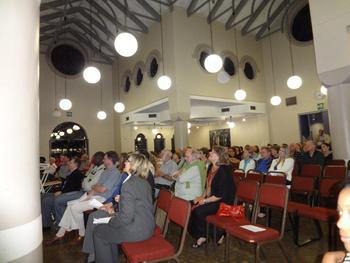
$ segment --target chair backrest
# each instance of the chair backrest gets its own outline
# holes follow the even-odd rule
[[[338,165],[345,166],[346,164],[344,159],[336,159],[332,160],[329,160],[327,163],[327,165]]]
[[[319,178],[321,176],[322,168],[320,165],[314,164],[305,164],[307,165],[303,165],[301,169],[300,176],[308,177]]]
[[[289,196],[289,189],[284,185],[280,185],[264,183],[260,187],[257,207],[253,222],[256,223],[258,211],[259,211],[259,207],[263,206],[267,206],[269,207],[278,209],[280,212],[282,209],[282,216],[280,232],[280,238],[282,238],[284,233],[286,217],[288,200]]]
[[[245,176],[245,174],[244,170],[240,169],[235,169],[232,173],[232,174],[234,181],[236,187],[238,187],[239,182],[243,180]]]
[[[173,195],[171,192],[165,189],[161,188],[159,192],[159,194],[157,200],[157,210],[158,208],[160,209],[167,213],[168,213],[170,206]]]
[[[281,185],[285,185],[286,183],[286,174],[283,172],[274,171],[269,171],[265,177],[265,183],[277,184]]]
[[[264,174],[261,173],[257,171],[253,170],[249,170],[246,175],[246,179],[256,181],[260,183],[260,184],[263,183],[264,178]]]
[[[182,228],[182,230],[179,247],[176,253],[176,257],[180,255],[183,249],[187,232],[188,224],[191,211],[191,206],[189,202],[183,199],[174,196],[171,201],[171,202],[167,219],[166,225],[165,236],[167,232],[169,225],[170,222],[174,223]]]
[[[296,176],[292,178],[291,192],[300,194],[309,195],[313,193],[314,191],[314,185],[315,183],[314,178],[310,177],[309,177]]]
[[[324,167],[323,177],[326,178],[335,178],[344,179],[346,174],[346,167],[343,165],[328,165]]]
[[[320,183],[319,196],[321,197],[332,198],[336,197],[339,193],[341,189],[340,186],[343,183],[344,179],[336,178],[323,178]]]
[[[240,180],[239,186],[238,184],[235,200],[235,204],[242,203],[249,204],[253,205],[253,206],[249,213],[246,212],[246,217],[252,219],[253,214],[254,216],[259,190],[258,192],[260,184],[256,181],[245,179],[241,181]],[[245,207],[247,211],[247,209],[249,207],[245,206]]]
[[[347,170],[350,171],[350,160],[348,160],[347,165]]]

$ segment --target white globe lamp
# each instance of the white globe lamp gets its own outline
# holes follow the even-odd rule
[[[207,56],[204,62],[204,66],[206,70],[210,73],[215,73],[219,72],[223,65],[223,61],[221,57],[219,55],[215,54],[210,54],[212,55]]]
[[[281,97],[277,96],[273,96],[272,98],[271,96],[270,102],[273,106],[277,106],[281,104]]]
[[[78,131],[76,130],[80,130],[80,126],[76,125],[73,125],[73,130]]]
[[[187,128],[189,129],[193,126],[192,125],[189,121],[187,124]]]
[[[241,101],[245,99],[247,95],[246,91],[242,89],[238,89],[234,94],[235,99]]]
[[[69,128],[66,130],[67,134],[72,134],[73,133],[73,129]]]
[[[172,81],[170,77],[165,75],[163,75],[159,77],[157,81],[158,88],[162,90],[167,90],[171,87],[172,83]]]
[[[234,128],[235,127],[235,123],[232,121],[228,121],[227,123],[229,127],[230,128]]]
[[[137,51],[138,47],[138,43],[137,40],[134,35],[131,34],[127,32],[122,32],[124,33],[119,33],[115,39],[114,44],[116,50],[118,54],[124,57],[130,57],[134,55]]]
[[[158,129],[154,128],[152,130],[152,134],[156,135],[158,133]]]
[[[97,114],[97,118],[100,120],[102,120],[106,119],[107,115],[105,111],[99,111]]]
[[[59,133],[59,137],[60,135],[61,137],[65,135],[66,134],[62,131],[60,131]]]
[[[327,94],[327,89],[323,84],[320,88],[320,92],[324,95],[326,96]]]
[[[114,106],[114,110],[118,113],[120,113],[124,112],[125,108],[125,105],[121,102],[117,102]]]
[[[287,86],[291,89],[296,90],[294,89],[298,89],[300,88],[302,84],[302,80],[301,77],[297,76],[298,75],[294,75],[290,77],[289,77],[287,81]]]
[[[85,81],[91,84],[95,84],[100,81],[101,77],[101,73],[100,73],[99,69],[93,66],[90,66],[86,68],[85,69],[83,72],[83,77]]]
[[[72,102],[69,99],[65,98],[63,99],[61,99],[59,103],[59,107],[63,110],[65,111],[70,110],[72,106]]]

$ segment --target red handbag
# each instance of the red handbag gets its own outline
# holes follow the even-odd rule
[[[241,219],[243,219],[245,216],[245,210],[243,205],[228,205],[222,202],[221,202],[218,210],[216,214],[216,215],[221,216],[227,217],[231,217],[238,220]]]

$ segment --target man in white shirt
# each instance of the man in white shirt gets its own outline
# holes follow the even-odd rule
[[[176,178],[175,191],[175,196],[179,197],[186,200],[191,201],[197,197],[202,195],[203,189],[202,181],[201,176],[201,167],[198,158],[197,160],[198,153],[192,149],[188,148],[185,153],[185,157],[186,163],[183,168],[174,175],[174,178]]]
[[[70,192],[62,194],[55,199],[54,208],[55,206],[56,221],[57,225],[59,223],[62,217],[67,206],[67,202],[80,198],[85,192],[89,192],[92,186],[96,184],[105,168],[103,163],[104,153],[100,151],[94,154],[93,157],[92,162],[94,166],[90,168],[85,177],[82,183],[82,191]]]
[[[162,164],[161,162],[160,168],[156,170],[155,175],[155,187],[158,189],[163,188],[170,189],[171,186],[175,180],[171,177],[177,170],[177,165],[172,159],[172,154],[170,150],[162,150],[161,154],[160,155]]]

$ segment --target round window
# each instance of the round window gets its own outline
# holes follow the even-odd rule
[[[67,44],[59,44],[52,49],[50,56],[52,64],[57,71],[65,75],[72,76],[79,74],[84,68],[86,63],[85,58],[82,52],[77,48],[71,45]]]
[[[310,11],[309,4],[307,4],[297,12],[290,26],[291,33],[293,38],[298,41],[301,42],[305,42],[312,41],[313,39],[313,33],[312,29]]]
[[[142,68],[138,68],[136,76],[136,84],[137,86],[141,85],[143,78],[143,73],[141,69]]]
[[[206,70],[204,64],[206,57],[209,55],[208,52],[204,51],[203,50],[200,54],[199,58],[199,62],[201,66],[204,70]]]
[[[149,69],[149,74],[152,78],[155,77],[158,71],[158,62],[156,58],[153,58],[151,61]]]
[[[244,73],[247,79],[252,80],[255,78],[255,74],[253,66],[252,67],[251,63],[247,62],[244,65]]]
[[[224,62],[223,66],[224,70],[229,76],[233,76],[235,73],[235,66],[232,60],[228,57],[227,56],[224,60]]]
[[[130,77],[128,75],[125,80],[124,87],[125,92],[129,92],[129,91],[131,87]]]

